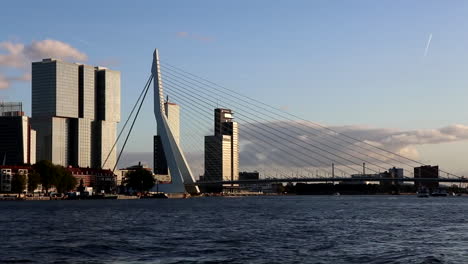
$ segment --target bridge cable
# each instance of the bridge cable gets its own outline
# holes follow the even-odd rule
[[[421,165],[425,165],[425,164],[415,160],[408,158],[396,153],[394,153],[361,140],[355,138],[339,132],[335,130],[310,121],[306,120],[294,115],[279,109],[277,109],[252,98],[245,96],[234,91],[214,83],[193,74],[187,72],[178,68],[167,63],[164,64],[174,68],[185,73],[203,80],[206,82],[216,85],[216,86],[229,91],[232,93],[236,94],[253,101],[266,106],[277,111],[279,111],[284,114],[282,116],[286,114],[294,117],[306,122],[322,128],[332,132],[338,136],[342,136],[353,140],[354,141],[358,142],[379,150],[404,159]],[[356,147],[360,148],[364,150],[369,151],[395,161],[405,163],[401,160],[397,160],[391,156],[385,155],[382,154],[363,147],[359,145],[353,145]],[[315,129],[313,128],[297,122],[291,118],[287,118],[287,119],[295,122],[300,125],[305,127]],[[447,172],[441,169],[440,171],[456,177],[460,177],[459,176]],[[346,142],[350,144],[355,144],[343,139],[339,138],[338,139]],[[409,167],[414,167],[406,163]],[[366,155],[365,152],[361,154]],[[267,111],[265,108],[261,108]],[[199,83],[201,82],[194,80]],[[324,135],[329,135],[328,133]]]
[[[153,80],[153,75],[151,74],[149,81],[142,99],[140,103],[137,111],[134,118],[126,137],[123,145],[120,151],[117,159],[113,168],[112,172],[114,172],[120,159],[127,142],[132,131],[135,123],[138,117],[140,111],[145,99],[151,83],[151,80]]]
[[[150,82],[152,77],[150,76],[147,81],[139,96],[132,109],[126,121],[120,131],[118,136],[113,145],[106,158],[104,162],[101,166],[101,170],[104,167],[113,151],[116,146],[128,123],[133,114],[133,113],[137,106],[146,89]]]

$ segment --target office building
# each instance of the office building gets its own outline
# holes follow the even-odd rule
[[[31,166],[28,165],[24,166],[16,166],[0,165],[0,192],[11,192],[12,190],[12,181],[14,176],[17,175],[23,175],[27,178],[29,174],[28,175],[28,171],[31,171]],[[27,185],[26,185],[24,191],[28,190],[27,189]]]
[[[55,164],[78,167],[113,168],[116,161],[116,149],[109,154],[116,139],[116,127],[120,119],[120,72],[104,68],[65,62],[54,59],[45,59],[39,62],[32,62],[32,126],[37,132],[37,159],[42,160],[48,160]],[[104,162],[109,155],[109,160],[104,164]]]
[[[34,164],[36,161],[36,130],[31,129],[30,120],[23,112],[21,103],[6,103],[0,102],[0,165],[15,165]]]
[[[234,119],[233,112],[229,109],[216,108],[214,112],[214,136],[205,136],[205,166],[204,181],[234,181],[239,179],[239,152],[238,129],[238,123],[232,120]],[[214,191],[219,191],[223,188],[228,186],[218,186],[212,189]],[[232,187],[234,185],[228,185]]]
[[[380,177],[384,179],[393,179],[398,178],[402,179],[404,176],[404,172],[403,168],[399,168],[393,167],[394,168],[390,168],[388,171],[381,173],[380,172]],[[402,185],[404,182],[401,180],[383,180],[379,182],[381,183],[379,184],[387,186],[394,185]]]
[[[419,178],[423,178],[427,179],[431,178],[435,178],[435,179],[439,178],[439,167],[437,166],[425,165],[426,166],[415,167],[414,170],[414,177],[415,179]],[[430,191],[432,191],[438,188],[439,188],[439,182],[433,181],[415,181],[415,187],[418,189],[427,189]]]
[[[254,181],[259,180],[259,172],[255,171],[251,172],[248,172],[244,171],[239,173],[239,180],[242,181]]]

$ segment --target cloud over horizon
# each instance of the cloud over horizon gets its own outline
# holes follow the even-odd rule
[[[342,136],[336,137],[332,131],[317,127],[313,127],[304,122],[303,129],[292,129],[291,123],[287,121],[278,121],[265,124],[277,131],[282,131],[287,136],[288,140],[283,140],[273,137],[269,139],[261,136],[257,138],[240,133],[243,146],[242,150],[241,161],[242,166],[255,166],[255,164],[263,164],[267,166],[277,165],[281,166],[310,167],[312,163],[317,166],[334,160],[344,165],[359,164],[363,161],[372,161],[377,164],[399,164],[394,159],[400,159],[398,155],[414,160],[420,160],[420,154],[416,146],[431,144],[438,144],[468,140],[468,126],[460,124],[451,125],[436,129],[401,130],[382,128],[376,128],[353,125],[329,127],[338,132],[359,140],[359,142]],[[251,126],[243,128],[250,135],[260,135],[265,128],[261,125],[256,127]],[[302,159],[300,157],[311,157],[308,164],[308,158]],[[377,148],[392,152],[388,153]],[[298,145],[304,145],[302,150]],[[373,149],[370,145],[377,147]]]
[[[314,129],[303,126],[304,130],[295,130],[289,129],[287,135],[292,138],[290,143],[278,138],[268,139],[260,135],[265,128],[261,123],[258,127],[248,126],[241,126],[239,131],[241,148],[240,157],[240,170],[271,168],[310,168],[313,160],[309,163],[303,160],[299,160],[289,153],[299,152],[299,147],[292,142],[300,142],[305,148],[314,149],[315,154],[309,152],[310,156],[320,157],[324,159],[338,159],[333,154],[344,156],[343,153],[349,153],[357,156],[356,163],[364,161],[377,163],[378,160],[382,160],[379,164],[388,169],[392,163],[398,165],[392,158],[398,159],[398,156],[370,148],[366,143],[414,160],[420,160],[420,155],[416,146],[431,144],[440,144],[468,140],[468,125],[456,124],[434,129],[401,130],[384,128],[375,128],[355,125],[339,126],[329,128],[362,141],[354,141],[348,138],[344,141],[333,140],[333,133],[328,130],[323,130],[319,133],[316,126]],[[141,161],[152,167],[152,152],[142,152],[134,153],[128,152],[123,155],[123,160],[119,163],[119,167],[129,166]],[[193,149],[184,149],[188,161],[196,175],[203,173],[204,153]],[[268,122],[268,126],[280,130],[291,125],[287,120],[279,122]],[[329,153],[315,149],[309,145],[314,145],[326,149]],[[351,163],[341,160],[343,164],[350,165]],[[258,138],[248,136],[257,133]],[[375,153],[385,154],[389,159]],[[325,147],[332,145],[334,149]],[[351,159],[350,155],[346,157]]]
[[[82,62],[87,61],[88,58],[86,54],[80,51],[69,44],[61,41],[50,39],[44,39],[46,40],[34,41],[28,44],[10,41],[6,41],[0,42],[0,89],[6,89],[15,81],[27,81],[31,79],[30,68],[30,63],[36,60],[40,60],[44,58],[54,58],[69,61],[75,61]],[[20,73],[19,75],[13,75],[4,73],[6,70],[10,71],[16,71]]]

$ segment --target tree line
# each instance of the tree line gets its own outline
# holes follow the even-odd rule
[[[22,175],[17,174],[12,177],[12,192],[17,193],[22,193],[25,188],[27,187],[28,192],[33,192],[40,183],[47,194],[50,188],[55,187],[59,193],[64,193],[68,191],[73,190],[77,186],[77,181],[70,171],[69,171],[64,167],[59,165],[55,165],[49,161],[43,160],[38,162],[32,166],[32,171],[28,172],[28,176]]]
[[[55,165],[49,161],[45,160],[42,160],[33,165],[31,170],[28,175],[29,176],[16,174],[12,177],[12,192],[17,193],[22,193],[27,186],[28,192],[33,192],[41,184],[43,189],[47,194],[52,187],[56,188],[58,193],[64,193],[74,189],[77,184],[77,179],[64,167],[60,165]],[[151,172],[145,169],[140,168],[138,169],[127,173],[125,179],[124,184],[126,187],[139,192],[147,192],[155,185],[156,181]]]

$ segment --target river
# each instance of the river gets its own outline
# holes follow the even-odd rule
[[[468,197],[420,198],[413,196],[262,196],[233,198],[211,197],[185,199],[46,201],[10,201],[0,202],[0,263],[468,263]]]

